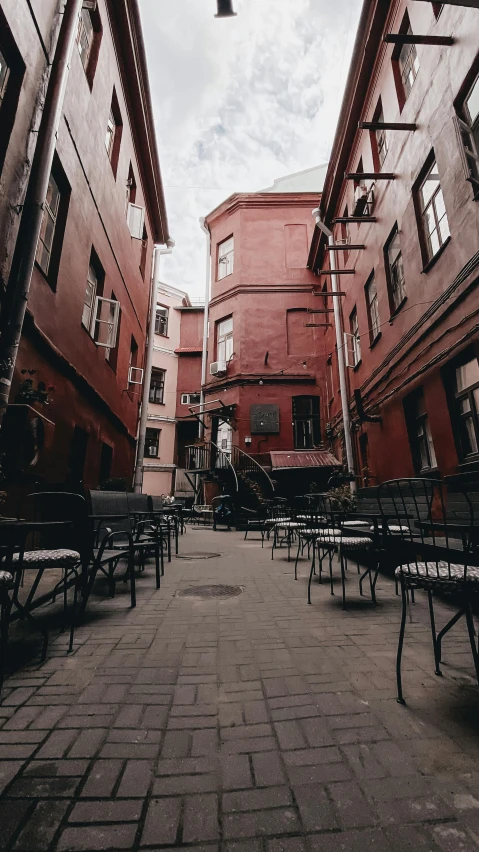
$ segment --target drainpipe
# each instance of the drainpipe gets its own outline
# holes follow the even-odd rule
[[[333,296],[333,304],[337,351],[341,401],[347,465],[349,473],[355,478],[350,481],[350,488],[353,494],[356,490],[355,468],[351,432],[351,426],[348,399],[348,392],[344,354],[344,340],[342,324],[342,314],[340,302],[340,296]],[[312,211],[316,224],[328,239],[329,246],[335,246],[334,238],[332,233],[319,218],[319,207]],[[337,269],[337,258],[335,249],[329,250],[330,264],[331,269]],[[332,293],[339,293],[338,277],[334,274],[330,276]]]
[[[37,246],[51,171],[63,108],[72,52],[77,32],[78,19],[84,0],[66,0],[47,90],[31,172],[15,252],[21,253],[18,266],[7,286],[6,302],[9,308],[0,342],[0,427],[7,408],[29,294]]]
[[[157,291],[160,278],[160,261],[162,255],[170,254],[175,244],[171,239],[167,241],[167,249],[162,249],[159,245],[155,245],[151,279],[148,334],[143,379],[143,386],[140,421],[137,446],[134,481],[134,493],[142,493],[144,457],[144,452],[148,419],[148,411],[154,344],[156,313]]]
[[[200,218],[200,225],[207,238],[206,273],[205,300],[203,338],[202,361],[201,379],[200,406],[199,439],[203,438],[205,430],[205,418],[203,414],[205,402],[205,398],[204,387],[206,383],[207,373],[207,357],[208,335],[209,309],[210,286],[211,270],[211,233],[204,217]]]

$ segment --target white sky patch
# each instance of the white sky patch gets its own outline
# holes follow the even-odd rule
[[[171,234],[177,243],[172,255],[162,259],[161,279],[188,292],[193,297],[203,296],[205,284],[205,237],[197,221],[235,191],[254,191],[270,186],[275,178],[326,162],[332,144],[362,0],[233,0],[237,18],[215,19],[216,0],[140,0],[155,118]]]

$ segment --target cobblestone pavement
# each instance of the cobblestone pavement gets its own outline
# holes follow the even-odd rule
[[[25,665],[6,681],[0,711],[0,848],[10,850],[154,850],[183,846],[203,852],[304,852],[405,852],[467,852],[479,849],[479,703],[464,626],[460,622],[444,642],[444,678],[434,676],[426,603],[418,593],[406,634],[404,681],[407,707],[395,702],[394,666],[400,606],[389,578],[378,580],[378,607],[359,597],[355,567],[348,571],[348,612],[341,611],[339,594],[331,598],[327,584],[313,586],[313,606],[306,606],[306,559],[301,562],[298,582],[282,551],[271,560],[270,549],[236,534],[195,528],[181,539],[181,552],[206,551],[222,554],[206,561],[173,559],[157,592],[152,567],[138,580],[138,608],[128,609],[128,593],[121,583],[115,600],[97,596],[77,634],[75,654],[66,657],[66,636],[56,637],[45,665]],[[188,585],[239,584],[243,593],[227,599],[202,599],[177,596]],[[451,611],[440,604],[437,621],[442,624]]]

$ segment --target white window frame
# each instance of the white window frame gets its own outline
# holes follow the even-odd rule
[[[155,334],[160,335],[158,336],[168,337],[169,310],[169,308],[165,306],[161,305],[156,305],[155,326]],[[163,313],[165,331],[158,331],[156,326],[161,325],[161,320],[158,324],[158,319]]]
[[[234,270],[234,237],[232,236],[218,244],[218,261],[217,280],[220,280],[232,274]]]
[[[420,65],[415,44],[403,44],[398,57],[398,64],[404,92],[405,99],[408,99],[418,73]],[[406,35],[413,35],[410,25]],[[412,81],[410,78],[412,75]]]
[[[398,309],[406,297],[405,281],[403,260],[399,230],[396,226],[390,237],[386,246],[386,261],[389,273],[390,297],[391,302],[394,312]],[[396,250],[396,255],[392,261],[391,257],[391,253]],[[398,270],[402,270],[400,276]]]
[[[144,377],[144,369],[132,366],[130,364],[128,374],[128,385],[142,385]]]
[[[161,430],[154,427],[147,427],[147,433],[145,434],[145,438],[144,459],[159,458],[160,456],[160,452]],[[145,453],[146,449],[146,443],[147,435],[148,431],[155,432],[157,433],[157,442],[156,447],[157,451],[155,455]]]
[[[80,13],[79,18],[76,40],[81,61],[85,72],[87,71],[95,36],[95,31],[91,15],[91,11],[83,7]],[[82,37],[85,36],[86,46],[84,50],[85,41],[82,44]],[[86,19],[89,20],[89,25],[85,24]]]
[[[181,395],[181,404],[184,405],[198,405],[200,402],[200,397],[201,397],[200,393],[184,393],[182,394]],[[198,398],[198,402],[193,402],[191,401],[191,397],[196,397]]]
[[[366,299],[368,311],[369,327],[371,343],[375,341],[380,332],[380,320],[378,300],[377,284],[374,275],[372,275],[366,285]]]
[[[479,74],[469,90],[467,96],[463,99],[462,110],[462,116],[456,115],[453,119],[456,132],[459,144],[459,148],[465,179],[472,184],[475,198],[479,199],[479,142],[479,109],[476,116],[472,116],[469,109],[468,102],[476,89],[479,90]]]
[[[85,293],[82,316],[82,325],[86,328],[89,333],[91,333],[93,310],[97,293],[98,279],[93,265],[90,262],[87,277],[87,285]],[[92,294],[89,302],[87,302],[86,298],[88,291]]]
[[[10,68],[4,55],[0,50],[0,108],[2,103],[7,87],[10,74]]]
[[[107,153],[109,159],[112,160],[113,151],[116,132],[117,128],[117,124],[114,115],[113,108],[111,106],[107,124],[107,128],[105,138],[105,146]]]
[[[94,339],[95,344],[100,348],[111,349],[115,348],[117,339],[120,305],[119,301],[96,295],[95,300],[90,332],[90,336]],[[101,326],[108,326],[108,335],[107,339],[104,343],[99,339]],[[102,305],[110,305],[110,311],[108,319],[102,319]]]
[[[350,316],[350,323],[351,333],[344,332],[344,342],[346,366],[347,366],[353,369],[361,362],[361,350],[359,328],[357,312],[356,308]],[[355,320],[355,326],[352,324],[353,316]]]
[[[423,232],[426,241],[427,255],[428,263],[438,253],[450,235],[447,213],[438,172],[435,159],[426,175],[419,185],[419,199]],[[428,180],[437,180],[437,186],[427,201],[424,200],[423,193],[423,189]],[[444,210],[444,214],[439,218],[437,207],[437,202],[439,197],[441,197]],[[429,211],[433,212],[434,228],[430,231],[426,223],[429,221]],[[438,239],[438,247],[434,252],[432,246],[431,237],[436,232]],[[441,226],[444,220],[447,228],[447,232],[443,238]]]
[[[127,213],[127,223],[129,228],[130,234],[133,239],[143,240],[143,235],[145,220],[145,209],[143,206],[128,202]]]
[[[61,193],[57,182],[51,173],[50,175],[48,189],[52,183],[56,186],[56,203],[54,207],[51,207],[47,200],[48,196],[48,190],[44,205],[40,234],[37,245],[36,256],[35,258],[38,265],[45,275],[48,275],[51,261],[51,257],[54,243],[59,209],[61,200]],[[48,246],[44,241],[41,235],[44,222],[46,217],[49,217],[53,224],[50,245]],[[44,248],[48,255],[46,267],[42,264],[41,259],[43,252]]]
[[[379,129],[375,131],[375,135],[377,150],[378,157],[380,169],[382,168],[388,152],[387,133],[384,129]],[[384,117],[382,105],[376,122],[384,122]]]
[[[229,363],[234,354],[233,335],[234,330],[233,325],[233,317],[231,316],[217,322],[217,361],[222,361]],[[222,330],[222,326],[229,325],[231,322],[231,327],[226,331]]]

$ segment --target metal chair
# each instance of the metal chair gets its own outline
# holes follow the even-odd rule
[[[401,667],[408,603],[408,591],[423,590],[427,592],[436,675],[441,676],[442,639],[461,617],[465,615],[477,680],[479,684],[479,655],[476,645],[472,606],[472,600],[479,591],[479,555],[474,549],[474,514],[472,502],[465,491],[461,492],[463,500],[460,524],[448,507],[448,488],[442,481],[416,478],[393,480],[382,484],[379,489],[379,500],[381,507],[386,502],[396,510],[398,532],[385,534],[391,539],[389,553],[395,554],[396,574],[401,589],[402,609],[396,664],[398,702],[404,704]],[[433,597],[435,593],[451,595],[460,602],[459,610],[440,631],[436,631]],[[424,506],[426,506],[428,517],[424,519]]]

